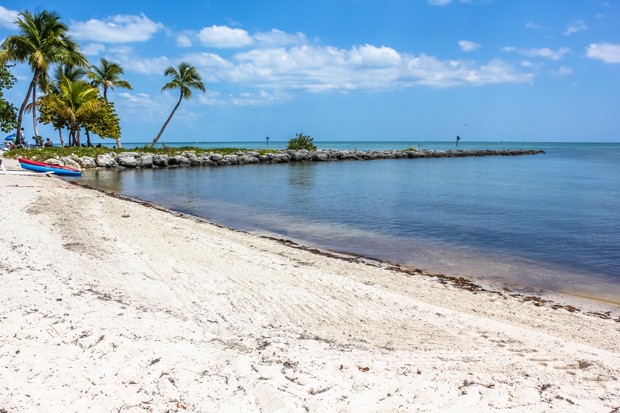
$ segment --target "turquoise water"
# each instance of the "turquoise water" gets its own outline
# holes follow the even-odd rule
[[[359,161],[154,170],[100,171],[85,173],[83,179],[86,183],[159,204],[235,228],[273,234],[306,244],[388,260],[446,274],[467,276],[527,291],[550,290],[598,297],[620,302],[620,144],[544,143],[460,143],[461,148],[530,148],[547,150],[544,156]],[[454,148],[454,142],[334,142],[317,144],[320,148],[399,149],[411,146],[432,149]],[[246,142],[226,146],[251,147]]]

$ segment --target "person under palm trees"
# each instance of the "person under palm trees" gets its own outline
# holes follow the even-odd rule
[[[205,87],[201,80],[201,78],[195,67],[192,66],[182,61],[179,66],[178,70],[172,66],[168,67],[164,72],[165,76],[171,76],[173,79],[162,87],[162,91],[178,89],[180,90],[180,96],[178,101],[158,134],[150,145],[151,148],[155,146],[183,99],[189,99],[192,94],[192,89],[197,89],[204,92],[205,91]]]

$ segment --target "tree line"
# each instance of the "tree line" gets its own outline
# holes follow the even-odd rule
[[[44,10],[37,13],[26,11],[19,13],[17,21],[18,34],[9,36],[0,44],[0,130],[7,132],[15,129],[19,137],[25,113],[31,113],[34,133],[38,137],[38,122],[52,125],[58,132],[61,145],[65,146],[62,130],[68,130],[68,146],[82,146],[82,130],[86,138],[86,144],[91,146],[90,137],[91,133],[103,138],[115,139],[118,148],[122,147],[120,122],[113,102],[108,100],[107,93],[109,89],[121,88],[132,89],[132,85],[122,78],[124,72],[122,67],[117,63],[101,58],[98,65],[90,65],[79,46],[68,34],[68,28],[55,12]],[[154,147],[183,100],[191,97],[193,89],[205,92],[205,87],[196,68],[182,61],[177,68],[170,65],[163,74],[171,78],[161,90],[180,90],[179,99],[159,132],[149,146]],[[13,86],[16,79],[9,71],[16,63],[27,64],[33,73],[25,98],[18,109],[4,99],[2,91]],[[22,135],[19,144],[26,145]]]

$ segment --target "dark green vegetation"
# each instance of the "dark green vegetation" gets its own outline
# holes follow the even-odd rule
[[[17,123],[16,108],[10,103],[3,98],[3,91],[11,88],[15,84],[16,79],[9,71],[5,64],[0,64],[0,130],[4,132],[9,132],[16,129]]]
[[[295,138],[290,139],[288,142],[287,149],[292,150],[300,150],[305,149],[310,151],[314,151],[317,149],[313,142],[313,138],[308,135],[303,135],[302,133],[298,133]]]
[[[204,153],[218,153],[223,155],[234,154],[240,152],[247,152],[247,149],[233,148],[221,148],[207,149],[188,146],[170,148],[152,148],[148,146],[131,149],[114,149],[106,147],[56,147],[28,149],[17,149],[6,152],[4,156],[8,158],[12,158],[25,157],[30,158],[35,157],[39,159],[60,158],[72,155],[80,157],[88,156],[94,158],[102,154],[128,152],[134,152],[158,154],[170,156],[187,152],[193,152],[197,155]],[[252,152],[256,152],[261,155],[278,152],[275,150],[257,150]]]

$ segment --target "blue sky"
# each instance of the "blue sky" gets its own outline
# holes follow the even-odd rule
[[[110,94],[120,116],[123,142],[152,141],[179,97],[173,92],[161,93],[165,68],[185,61],[197,67],[208,90],[184,101],[162,137],[161,141],[262,141],[269,135],[272,141],[286,141],[300,131],[319,141],[338,140],[453,140],[456,135],[468,140],[557,141],[620,141],[620,0],[257,0],[188,1],[177,3],[136,0],[86,1],[40,1],[22,0],[0,2],[0,37],[17,33],[14,24],[18,11],[57,11],[93,65],[102,57],[121,64],[134,90],[117,89]],[[15,67],[19,83],[5,95],[16,104],[21,103],[31,76],[27,66]],[[44,127],[41,134],[57,139],[56,133]],[[26,136],[32,136],[32,124],[25,122]]]

